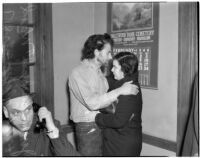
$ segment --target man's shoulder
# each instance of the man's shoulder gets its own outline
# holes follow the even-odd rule
[[[88,72],[88,68],[85,64],[81,63],[79,65],[73,68],[69,76],[71,77],[80,76],[81,75],[82,77],[82,74],[86,74]]]

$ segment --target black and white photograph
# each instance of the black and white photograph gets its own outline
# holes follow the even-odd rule
[[[199,157],[199,32],[199,2],[163,1],[86,1],[18,1],[3,0],[1,4],[2,24],[2,39],[1,44],[2,52],[1,61],[2,71],[1,76],[2,86],[2,139],[1,143],[2,147],[0,156],[5,157],[144,157]]]

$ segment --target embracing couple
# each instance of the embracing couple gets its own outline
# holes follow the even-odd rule
[[[142,148],[142,128],[141,124],[142,102],[142,96],[140,86],[138,80],[138,60],[136,56],[129,52],[121,52],[113,57],[112,56],[113,39],[107,34],[99,34],[95,35],[91,35],[85,42],[82,52],[82,60],[79,66],[73,69],[69,77],[69,85],[71,104],[71,113],[70,118],[75,124],[75,136],[77,144],[77,149],[83,156],[139,156]],[[114,78],[105,76],[101,70],[101,67],[107,64],[112,58],[112,71]]]

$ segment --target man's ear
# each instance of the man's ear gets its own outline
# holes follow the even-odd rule
[[[6,107],[4,105],[3,108],[4,114],[6,118],[9,118],[8,113],[8,111]]]
[[[95,58],[96,57],[98,57],[99,56],[99,52],[96,48],[94,51]]]

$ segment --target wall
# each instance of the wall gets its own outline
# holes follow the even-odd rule
[[[143,117],[143,130],[146,134],[150,134],[157,137],[164,138],[169,140],[176,141],[177,123],[177,92],[178,84],[177,86],[178,76],[178,3],[170,2],[172,3],[161,3],[160,5],[159,42],[159,55],[158,78],[158,90],[153,90],[143,89],[143,102],[144,102],[142,119]]]
[[[81,49],[86,39],[89,35],[94,33],[94,3],[54,3],[52,7],[53,25],[53,48],[54,70],[54,94],[55,114],[55,118],[61,121],[61,124],[66,124],[68,121],[68,116],[69,110],[68,103],[68,99],[66,95],[66,82],[70,72],[75,66],[79,63],[81,55]]]
[[[142,89],[143,95],[143,113],[142,117],[143,121],[143,132],[150,135],[174,141],[176,142],[177,124],[177,92],[178,84],[177,86],[178,76],[178,3],[160,3],[159,33],[159,55],[158,78],[158,90]],[[102,4],[95,4],[95,22],[95,33],[102,33],[106,32],[106,26],[107,28],[106,19],[107,12],[106,8],[106,4],[100,3]],[[140,156],[176,156],[175,152],[170,151],[147,144],[143,143],[143,148]],[[105,24],[102,26],[103,20]]]
[[[54,71],[54,80],[55,106],[56,104],[55,113],[55,117],[63,124],[68,123],[68,101],[65,94],[65,83],[71,69],[79,63],[80,55],[80,50],[84,42],[89,35],[95,33],[106,33],[107,23],[106,17],[107,13],[106,3],[72,3],[60,4],[58,3],[53,5],[53,31]],[[178,68],[178,3],[173,2],[167,3],[160,3],[159,42],[159,55],[158,78],[158,90],[142,89],[143,95],[143,113],[142,117],[143,121],[143,132],[154,136],[174,141],[176,141],[177,115],[177,90]],[[142,152],[143,156],[156,150],[156,155],[161,155],[172,156],[176,153],[168,151],[164,151],[163,149],[144,144]]]
[[[94,8],[95,6],[94,19],[94,31],[96,34],[100,33],[104,33],[107,32],[107,3],[95,3]]]
[[[177,115],[177,90],[178,84],[177,86],[178,74],[178,3],[170,2],[172,3],[160,3],[159,33],[159,55],[158,78],[158,90],[146,89],[142,89],[143,95],[143,113],[142,117],[143,121],[143,132],[158,137],[174,141],[176,141]],[[107,7],[105,3],[95,3],[95,33],[102,33],[106,32],[107,22],[106,24]],[[104,24],[102,27],[102,22]]]

